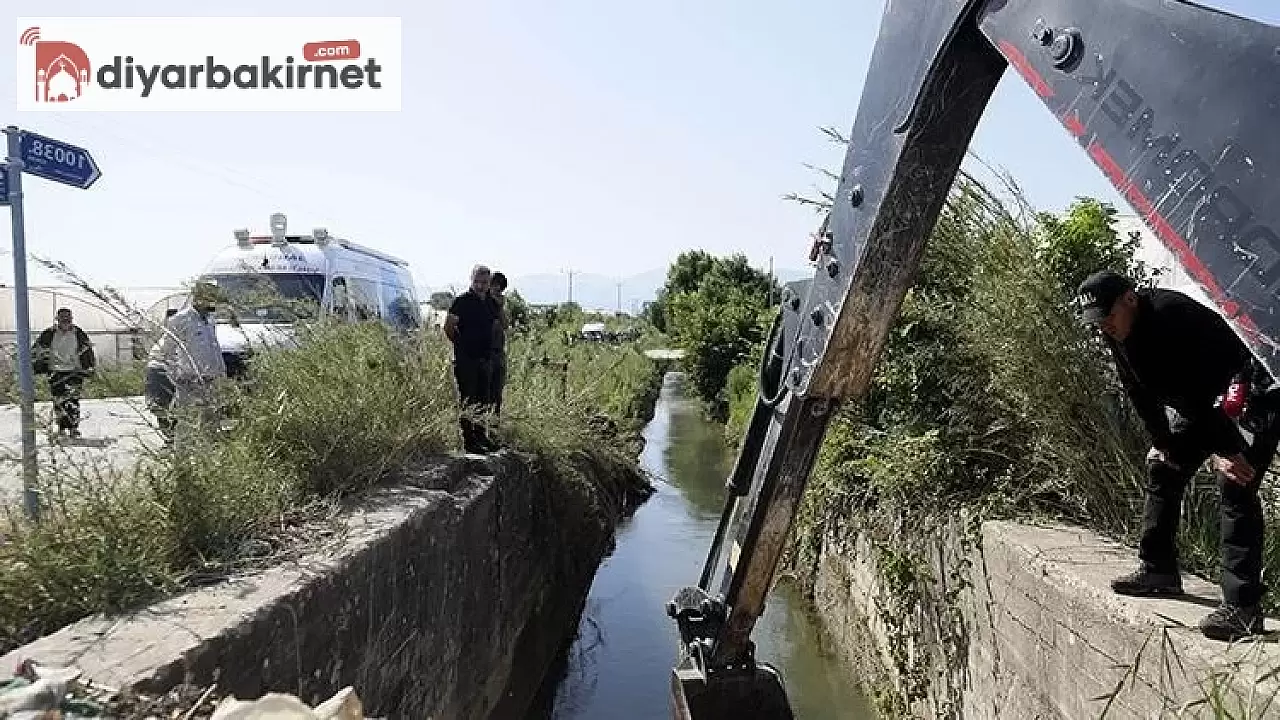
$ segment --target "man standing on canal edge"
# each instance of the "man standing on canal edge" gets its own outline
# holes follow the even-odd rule
[[[491,406],[492,355],[494,342],[495,306],[489,297],[490,269],[478,264],[472,271],[470,288],[453,300],[444,324],[444,332],[454,347],[454,372],[462,406],[461,428],[466,452],[482,454],[496,449],[487,436],[483,424],[470,415],[486,412]]]
[[[1141,569],[1112,581],[1114,592],[1136,596],[1174,596],[1183,593],[1176,544],[1183,490],[1206,460],[1210,460],[1221,490],[1222,606],[1202,620],[1199,627],[1208,638],[1231,641],[1264,632],[1261,601],[1266,589],[1262,583],[1264,520],[1258,489],[1275,454],[1278,440],[1275,406],[1263,392],[1272,388],[1272,380],[1221,316],[1182,293],[1165,289],[1137,289],[1132,280],[1107,270],[1088,277],[1079,288],[1084,320],[1099,327],[1116,363],[1119,376],[1153,443],[1147,458],[1148,479],[1139,552]]]

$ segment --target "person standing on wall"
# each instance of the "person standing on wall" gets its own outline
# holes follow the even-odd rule
[[[494,322],[494,305],[489,296],[491,273],[488,267],[478,264],[472,270],[470,288],[455,298],[450,306],[444,325],[444,331],[454,348],[454,372],[462,407],[461,428],[466,452],[481,454],[492,452],[496,448],[487,436],[483,423],[476,420],[472,415],[486,412],[490,406]]]
[[[65,431],[73,438],[80,438],[80,394],[86,376],[94,372],[96,360],[91,341],[85,332],[74,324],[72,311],[66,307],[56,311],[54,325],[41,332],[34,344],[33,350],[34,370],[37,374],[47,374],[59,436]]]
[[[507,286],[507,279],[502,272],[495,272],[490,280],[489,296],[495,318],[493,346],[491,360],[490,387],[490,400],[493,404],[495,414],[501,414],[503,389],[505,385],[507,370],[507,359],[505,346],[507,325],[509,320],[506,313],[504,292]]]
[[[1078,288],[1083,320],[1098,327],[1113,356],[1121,380],[1153,443],[1147,457],[1147,482],[1139,553],[1141,568],[1112,582],[1115,593],[1134,596],[1177,596],[1183,592],[1176,542],[1184,487],[1208,459],[1221,490],[1222,605],[1202,620],[1199,628],[1208,638],[1232,641],[1264,632],[1262,558],[1265,525],[1258,487],[1276,452],[1278,440],[1273,381],[1219,313],[1176,291],[1156,288],[1138,290],[1131,279],[1105,270],[1088,277]]]

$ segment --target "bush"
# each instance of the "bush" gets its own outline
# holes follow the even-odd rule
[[[723,421],[728,417],[728,398],[725,393],[727,380],[732,369],[757,357],[773,311],[772,299],[777,297],[777,287],[770,277],[750,266],[741,254],[718,259],[702,251],[692,251],[681,254],[669,269],[667,281],[648,314],[662,325],[679,345],[687,351],[684,364],[697,395],[707,403],[713,418]]]
[[[739,444],[745,433],[756,403],[758,388],[758,366],[748,363],[735,366],[730,372],[726,384],[727,411],[728,417],[725,430],[727,440],[733,445]]]

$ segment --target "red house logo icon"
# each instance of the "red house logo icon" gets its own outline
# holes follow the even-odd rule
[[[32,27],[23,32],[20,37],[20,44],[35,47],[35,93],[37,102],[57,103],[72,101],[80,96],[89,88],[91,68],[87,54],[75,43],[63,41],[39,41],[39,28]]]

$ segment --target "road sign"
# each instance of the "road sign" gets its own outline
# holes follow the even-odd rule
[[[24,130],[20,134],[20,155],[25,173],[82,189],[87,189],[101,176],[101,172],[89,152],[77,146]]]
[[[83,189],[89,188],[101,175],[101,171],[87,151],[80,147],[7,125],[2,132],[6,135],[7,165],[0,164],[6,172],[0,173],[0,205],[7,204],[10,209],[12,231],[18,366],[20,393],[24,503],[28,516],[34,520],[39,520],[41,503],[39,490],[34,405],[35,392],[31,350],[31,341],[23,206],[22,177],[24,173]]]

